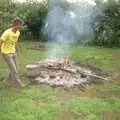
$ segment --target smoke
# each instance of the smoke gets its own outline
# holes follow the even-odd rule
[[[97,14],[101,14],[103,12],[99,9],[95,8],[96,2],[93,0],[50,0],[50,6],[49,10],[48,15],[46,26],[47,33],[48,37],[48,39],[51,43],[52,40],[54,43],[54,45],[51,45],[49,51],[49,56],[56,57],[60,55],[64,56],[65,54],[69,54],[68,52],[69,47],[74,44],[79,42],[81,43],[85,43],[94,38],[94,33],[92,24],[93,24],[94,19]]]

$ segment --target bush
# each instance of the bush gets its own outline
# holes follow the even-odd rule
[[[44,0],[41,2],[36,2],[33,0],[27,0],[29,1],[25,3],[13,2],[13,0],[0,0],[0,18],[1,16],[0,23],[0,34],[6,29],[10,27],[13,19],[17,16],[23,19],[25,23],[25,28],[23,28],[22,33],[23,37],[22,35],[23,40],[24,38],[27,39],[39,39],[40,36],[42,36],[41,28],[43,27],[44,23],[44,21],[46,18],[48,10],[48,1],[50,0]]]
[[[16,10],[16,6],[15,5],[12,1],[13,0],[0,0],[0,34],[6,29],[11,26],[11,23],[13,19],[16,15],[16,11],[14,10]]]
[[[97,17],[96,20],[96,21],[94,25],[95,34],[96,36],[94,41],[92,42],[96,45],[103,46],[111,47],[115,46],[119,47],[120,45],[120,20],[119,22],[120,18],[120,2],[112,1],[114,0],[110,0],[106,3],[104,11],[102,12],[104,12],[104,16],[101,16],[103,15]]]
[[[29,2],[29,1],[24,4],[23,3],[21,7],[20,5],[19,14],[19,15],[24,21],[27,26],[26,33],[30,33],[29,36],[31,33],[31,38],[34,39],[36,39],[41,38],[42,34],[42,31],[41,31],[44,24],[44,22],[46,18],[48,10],[48,0],[44,0],[41,2],[33,2],[35,1]]]

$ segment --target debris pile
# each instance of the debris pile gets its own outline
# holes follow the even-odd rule
[[[33,82],[34,82],[38,84],[48,84],[54,86],[54,85],[57,86],[69,87],[80,86],[84,86],[85,84],[89,84],[93,82],[94,81],[100,81],[107,80],[107,79],[101,76],[97,75],[96,74],[95,72],[88,68],[82,67],[84,66],[75,65],[73,61],[67,58],[55,58],[53,59],[48,59],[42,60],[38,62],[35,64],[28,65],[26,66],[27,72],[27,78],[28,76],[32,83]]]

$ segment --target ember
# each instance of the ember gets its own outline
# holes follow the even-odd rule
[[[75,65],[72,61],[73,60],[70,60],[66,57],[62,59],[57,58],[53,59],[48,59],[40,61],[35,64],[26,66],[27,70],[27,75],[32,82],[35,82],[39,84],[42,83],[52,85],[68,87],[72,87],[82,85],[88,84],[94,80],[96,79],[96,81],[99,80],[99,81],[103,80],[107,80],[106,78],[96,75],[96,73],[89,69],[84,67]]]

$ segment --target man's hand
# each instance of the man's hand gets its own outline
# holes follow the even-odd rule
[[[19,58],[20,56],[20,52],[16,52],[16,54]]]
[[[16,54],[19,58],[20,56],[20,48],[18,42],[16,42]]]

